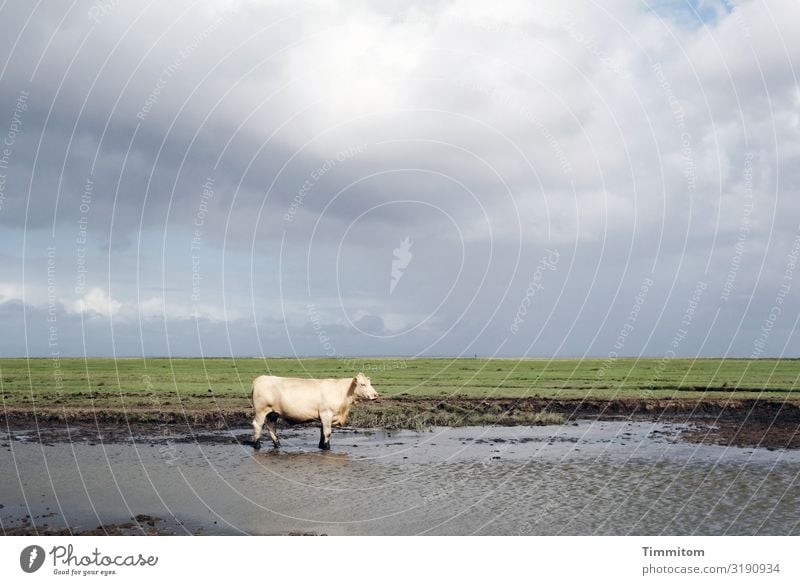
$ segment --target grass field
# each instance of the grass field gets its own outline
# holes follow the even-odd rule
[[[35,401],[37,405],[91,406],[107,408],[182,405],[200,405],[212,399],[217,404],[246,408],[252,379],[262,373],[303,377],[345,377],[362,370],[372,378],[373,384],[382,397],[518,398],[522,397],[611,399],[634,398],[758,398],[775,400],[800,399],[800,360],[686,360],[620,359],[616,360],[412,359],[161,359],[137,359],[0,359],[0,390],[5,405],[20,407]]]

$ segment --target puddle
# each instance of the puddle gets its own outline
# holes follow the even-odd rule
[[[246,428],[189,437],[157,434],[107,444],[87,437],[56,441],[52,431],[44,443],[29,429],[1,437],[0,519],[4,527],[18,525],[27,515],[36,527],[90,530],[101,524],[125,523],[141,513],[162,519],[162,527],[173,533],[236,534],[648,534],[800,534],[800,452],[733,448],[675,442],[688,425],[617,421],[583,421],[558,427],[483,427],[443,428],[421,433],[406,431],[335,430],[330,453],[317,450],[317,428],[282,430],[282,449],[273,451],[268,441],[259,453],[240,443],[250,436]]]

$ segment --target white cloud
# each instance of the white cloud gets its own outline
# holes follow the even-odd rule
[[[123,307],[122,303],[110,298],[105,290],[101,288],[92,288],[82,297],[72,303],[72,311],[76,313],[86,313],[106,318],[117,315]]]
[[[164,318],[165,316],[164,304],[162,298],[158,297],[153,297],[144,300],[140,306],[140,314],[143,319],[155,319]]]
[[[132,300],[122,302],[109,298],[104,290],[99,288],[93,288],[80,299],[63,305],[72,307],[73,312],[91,313],[95,316],[107,318],[113,316],[117,320],[123,322],[166,320],[179,320],[200,319],[215,322],[231,322],[242,318],[241,314],[238,310],[230,308],[227,312],[220,307],[206,304],[191,304],[169,303],[165,305],[162,297],[150,297],[145,299],[137,306],[136,302]]]
[[[13,300],[21,300],[22,294],[22,289],[18,285],[9,283],[0,283],[0,303],[1,303]]]

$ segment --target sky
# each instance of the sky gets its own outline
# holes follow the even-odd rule
[[[800,86],[798,82],[800,5],[793,1],[634,1],[534,3],[461,1],[331,2],[260,1],[120,2],[99,0],[64,3],[3,2],[0,16],[0,356],[302,356],[757,357],[798,355],[800,306]]]

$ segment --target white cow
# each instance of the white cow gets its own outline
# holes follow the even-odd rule
[[[351,407],[357,399],[376,400],[379,394],[373,389],[369,378],[359,372],[354,378],[312,379],[290,378],[263,375],[256,378],[252,384],[252,399],[255,411],[255,417],[253,421],[253,446],[260,450],[260,439],[264,422],[276,448],[280,445],[276,432],[276,423],[278,418],[282,418],[291,424],[295,424],[321,421],[321,433],[319,448],[326,450],[330,449],[330,439],[332,426],[341,426],[345,424]]]

